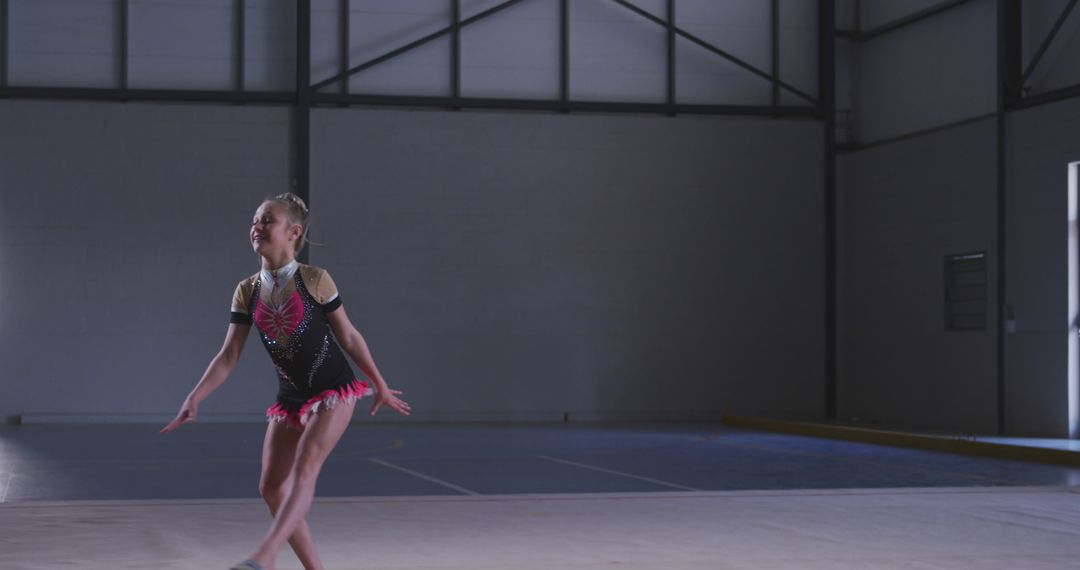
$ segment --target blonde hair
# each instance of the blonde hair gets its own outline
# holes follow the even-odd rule
[[[300,239],[295,246],[294,254],[299,254],[303,247],[309,243],[316,245],[323,245],[316,242],[311,242],[308,238],[310,213],[303,199],[299,196],[290,192],[286,192],[273,197],[266,198],[263,202],[274,202],[282,205],[285,209],[286,216],[292,224],[300,225],[302,228],[302,234]]]

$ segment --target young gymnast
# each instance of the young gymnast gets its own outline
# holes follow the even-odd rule
[[[229,570],[273,570],[279,550],[287,539],[306,570],[322,570],[305,518],[312,504],[317,475],[350,421],[357,398],[373,394],[371,416],[383,405],[407,416],[411,406],[396,396],[403,392],[389,388],[376,367],[365,341],[348,319],[334,283],[326,270],[297,262],[295,256],[307,242],[308,211],[302,199],[290,192],[266,199],[256,211],[249,236],[252,246],[261,258],[261,271],[239,282],[233,296],[230,322],[223,346],[191,393],[186,397],[175,419],[161,430],[162,435],[197,419],[197,405],[218,388],[235,368],[253,323],[276,368],[279,382],[276,400],[267,410],[268,426],[263,445],[259,491],[274,518],[270,529],[252,555]],[[342,349],[378,387],[373,393],[367,382],[356,379],[343,354]]]

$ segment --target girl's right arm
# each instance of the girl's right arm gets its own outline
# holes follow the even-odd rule
[[[185,399],[175,419],[161,430],[161,434],[169,433],[183,423],[196,421],[198,404],[224,383],[226,379],[235,368],[238,362],[251,326],[234,323],[230,323],[222,349],[215,355],[201,379]]]

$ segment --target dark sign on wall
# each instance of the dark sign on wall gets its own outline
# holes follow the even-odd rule
[[[985,251],[971,253],[945,255],[945,289],[944,318],[946,331],[987,330],[987,263]]]

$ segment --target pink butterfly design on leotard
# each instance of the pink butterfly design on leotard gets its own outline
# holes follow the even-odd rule
[[[303,305],[301,297],[298,291],[294,290],[292,294],[283,301],[280,305],[274,306],[266,304],[260,299],[256,308],[255,317],[256,324],[266,335],[274,338],[280,343],[285,343],[301,322],[303,315]]]

